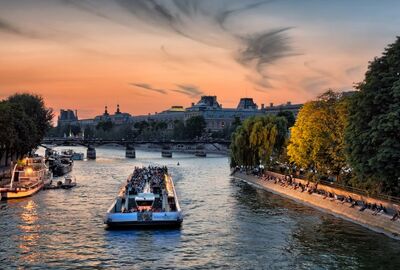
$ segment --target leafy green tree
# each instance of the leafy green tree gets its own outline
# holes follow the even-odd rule
[[[7,100],[0,102],[0,156],[4,157],[5,159],[4,165],[8,165],[8,159],[15,157],[19,158],[26,154],[38,146],[38,128],[35,121],[35,118],[25,113],[24,103],[10,102]]]
[[[33,144],[39,145],[42,139],[45,135],[51,128],[51,122],[54,116],[53,112],[51,108],[46,108],[42,97],[34,94],[23,93],[21,94],[15,94],[11,96],[6,100],[12,104],[19,104],[24,112],[33,122],[36,129],[36,133],[31,133],[31,140],[35,143]]]
[[[108,121],[101,121],[96,125],[96,129],[99,130],[101,129],[102,130],[105,132],[111,131],[114,125],[113,124],[111,120],[106,120]]]
[[[184,139],[185,135],[185,125],[183,121],[179,120],[175,120],[174,123],[173,134],[173,138],[178,139]]]
[[[290,111],[281,111],[276,115],[279,117],[285,117],[285,118],[287,121],[287,127],[290,128],[294,125],[296,120],[294,114]]]
[[[282,117],[270,116],[259,116],[255,117],[251,117],[245,120],[236,130],[232,135],[231,150],[231,166],[241,165],[248,166],[255,166],[260,164],[269,165],[274,157],[276,157],[281,150],[282,145],[276,141],[282,140],[284,141],[287,134],[287,130],[286,119]]]
[[[330,90],[323,94],[315,101],[307,102],[302,108],[299,113],[295,124],[291,129],[291,134],[287,151],[290,161],[303,168],[316,170],[319,174],[339,176],[342,171],[346,166],[346,157],[344,151],[344,129],[347,123],[347,98]]]
[[[370,63],[363,82],[358,85],[359,92],[354,95],[350,102],[349,119],[349,124],[346,130],[346,136],[347,152],[351,166],[357,174],[359,181],[367,185],[372,186],[378,191],[399,195],[400,193],[400,121],[400,36],[396,41],[388,46],[381,57],[375,59]]]
[[[206,126],[206,124],[205,120],[203,116],[194,116],[186,120],[185,131],[185,137],[189,139],[193,139],[202,135],[205,130]]]
[[[90,126],[86,126],[84,129],[84,139],[88,139],[93,138],[95,137],[95,133],[94,129]]]

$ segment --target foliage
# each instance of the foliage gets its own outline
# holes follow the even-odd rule
[[[188,139],[194,139],[194,138],[202,136],[203,133],[206,127],[206,123],[204,117],[202,116],[194,116],[186,120],[185,131],[185,137]]]
[[[346,130],[346,139],[349,162],[356,173],[361,184],[374,186],[377,191],[400,195],[400,189],[399,183],[400,175],[400,142],[399,138],[400,130],[400,37],[398,37],[395,43],[389,45],[385,50],[382,56],[373,60],[369,65],[364,81],[358,85],[359,92],[350,100],[349,124]]]
[[[291,128],[295,123],[296,119],[294,114],[290,111],[280,111],[277,115],[278,117],[282,116],[286,118],[287,122],[288,129],[289,128]]]
[[[101,121],[96,125],[96,129],[99,130],[101,129],[102,130],[106,132],[109,131],[111,131],[114,125],[113,124],[111,120],[107,120],[109,121]]]
[[[338,93],[328,90],[315,101],[307,102],[302,108],[299,113],[295,124],[291,129],[291,134],[287,151],[290,161],[303,168],[316,170],[319,174],[323,174],[327,175],[332,174],[338,176],[346,166],[346,160],[344,152],[344,129],[347,122],[348,98],[345,97]]]
[[[282,150],[282,145],[280,142],[285,140],[287,133],[287,122],[284,117],[268,116],[257,116],[246,119],[236,130],[232,135],[231,150],[231,166],[241,165],[248,166],[255,166],[260,164],[267,165],[271,163],[272,158],[277,157]]]
[[[47,132],[51,127],[51,121],[54,115],[52,109],[46,108],[42,97],[38,95],[31,94],[25,93],[20,94],[14,94],[8,98],[8,102],[12,104],[19,105],[25,114],[33,123],[36,128],[36,132],[31,135],[31,139],[34,144],[38,145]]]
[[[5,166],[8,162],[8,158],[16,156],[17,157],[21,157],[26,154],[39,145],[45,133],[51,126],[52,110],[45,107],[42,99],[40,96],[28,94],[15,94],[6,100],[0,101],[0,156],[5,157]]]
[[[178,139],[184,139],[185,137],[185,126],[184,122],[180,120],[176,120],[175,122],[174,120],[173,137],[173,138]]]

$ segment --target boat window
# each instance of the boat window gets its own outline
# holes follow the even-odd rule
[[[136,201],[136,204],[139,206],[152,206],[153,202],[154,201]]]

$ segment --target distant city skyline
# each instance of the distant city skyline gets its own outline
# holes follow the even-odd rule
[[[28,92],[42,95],[57,114],[61,108],[78,110],[79,117],[88,118],[101,113],[106,105],[113,110],[119,103],[122,111],[135,115],[140,115],[163,111],[174,105],[188,107],[203,95],[216,95],[223,107],[236,107],[240,97],[252,97],[258,105],[262,103],[301,103],[314,98],[328,88],[339,90],[350,90],[355,83],[362,81],[369,61],[381,54],[386,45],[394,41],[399,32],[400,18],[398,14],[400,2],[387,0],[381,1],[363,0],[330,2],[319,0],[302,1],[236,0],[107,0],[1,0],[0,8],[0,100],[16,92]]]

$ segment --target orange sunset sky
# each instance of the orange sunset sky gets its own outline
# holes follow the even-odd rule
[[[0,100],[15,92],[31,92],[40,94],[45,98],[46,104],[58,112],[60,108],[77,109],[80,118],[92,117],[103,112],[105,104],[114,112],[117,103],[121,105],[121,110],[135,115],[159,112],[173,105],[182,105],[187,107],[205,94],[216,95],[224,107],[235,107],[240,97],[247,96],[253,97],[258,104],[281,103],[288,101],[299,103],[312,99],[328,88],[348,91],[357,82],[362,80],[369,61],[380,54],[388,43],[392,43],[399,34],[400,16],[400,1],[344,0],[333,1],[313,0],[305,1],[219,0],[0,0]]]

